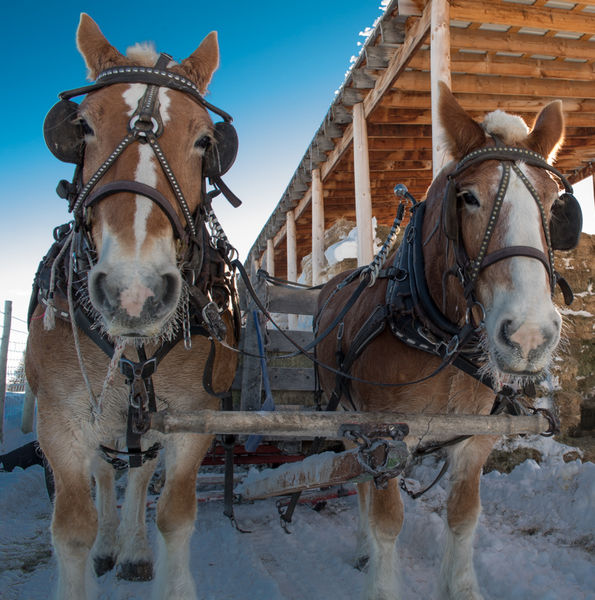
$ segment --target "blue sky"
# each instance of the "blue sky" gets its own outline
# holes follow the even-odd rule
[[[211,29],[219,32],[221,63],[210,88],[209,101],[233,115],[241,145],[236,163],[224,180],[243,201],[243,206],[233,210],[222,197],[215,201],[215,209],[230,239],[244,257],[285,188],[343,80],[352,55],[359,53],[360,31],[371,25],[381,13],[379,0],[302,0],[298,2],[214,2],[160,3],[148,0],[142,4],[107,1],[100,2],[11,2],[4,8],[0,29],[4,49],[1,140],[0,147],[0,301],[13,300],[13,314],[24,319],[32,280],[39,261],[50,245],[53,227],[69,220],[65,202],[56,196],[54,189],[59,179],[72,177],[72,166],[57,161],[45,146],[42,133],[43,119],[61,91],[85,84],[86,69],[74,43],[80,12],[88,12],[96,21],[109,41],[122,52],[139,41],[154,41],[158,50],[168,52],[178,61],[188,56]]]
[[[80,12],[87,12],[97,22],[107,39],[122,52],[139,41],[154,41],[157,50],[168,52],[178,61],[191,54],[208,32],[218,30],[221,61],[210,88],[209,100],[232,115],[241,141],[237,161],[225,180],[243,202],[243,206],[233,210],[224,199],[216,199],[215,209],[228,235],[244,257],[280,197],[342,82],[351,56],[358,53],[359,33],[380,15],[380,0],[302,0],[298,2],[210,2],[165,3],[149,0],[141,4],[122,2],[11,2],[4,8],[0,30],[5,50],[3,83],[0,155],[1,190],[0,197],[0,302],[13,299],[13,314],[24,318],[32,281],[38,262],[51,244],[51,228],[70,219],[64,202],[54,192],[58,179],[72,177],[72,166],[59,162],[45,147],[42,132],[43,119],[60,91],[84,85],[87,71],[74,43]]]

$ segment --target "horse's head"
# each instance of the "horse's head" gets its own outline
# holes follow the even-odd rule
[[[434,296],[451,320],[463,324],[465,319],[480,322],[485,315],[485,341],[490,369],[496,374],[535,377],[547,368],[560,337],[561,318],[552,301],[555,276],[553,269],[553,250],[575,244],[580,230],[579,218],[570,218],[571,240],[566,239],[562,224],[550,224],[551,214],[562,213],[566,216],[575,209],[576,200],[568,193],[560,197],[554,174],[571,193],[570,185],[548,162],[561,144],[565,132],[561,101],[552,102],[540,112],[531,131],[521,118],[498,111],[488,114],[482,124],[477,123],[462,109],[446,86],[441,86],[440,113],[448,147],[455,160],[444,168],[428,191],[428,217],[424,225],[424,239],[443,259],[427,265],[428,281],[434,281]]]
[[[97,253],[97,261],[88,274],[89,299],[101,317],[104,330],[111,336],[153,337],[160,334],[176,313],[182,292],[181,261],[188,261],[189,251],[195,244],[195,254],[201,254],[201,203],[204,169],[216,138],[214,127],[206,107],[213,109],[202,97],[219,62],[217,35],[213,32],[206,37],[195,52],[177,65],[166,55],[158,55],[151,47],[136,45],[124,56],[111,46],[92,19],[83,13],[77,33],[77,43],[92,78],[98,83],[72,92],[89,93],[77,109],[76,121],[72,126],[84,134],[80,140],[83,188],[75,201],[74,214],[89,233]],[[67,98],[78,94],[65,92]]]

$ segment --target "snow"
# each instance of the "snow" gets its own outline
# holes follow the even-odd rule
[[[544,458],[540,464],[528,459],[507,475],[493,471],[482,477],[483,512],[477,529],[475,563],[484,598],[508,600],[583,600],[595,598],[595,571],[592,559],[595,548],[595,464],[563,460],[569,449],[550,439],[526,437],[514,443],[538,448]],[[360,598],[365,575],[353,567],[357,518],[357,499],[353,496],[329,501],[319,512],[304,504],[297,508],[290,536],[281,528],[274,499],[235,506],[237,522],[251,533],[239,533],[222,514],[222,501],[200,504],[192,546],[192,567],[201,600],[348,600]],[[5,600],[46,600],[57,579],[49,532],[51,506],[46,493],[42,467],[0,473],[0,596]],[[406,521],[398,541],[403,599],[435,598],[434,588],[439,572],[440,550],[447,482],[443,480],[418,501],[405,497]],[[149,595],[150,583],[119,581],[112,571],[98,579],[99,600],[143,600]],[[416,488],[432,480],[440,465],[430,456],[407,475],[408,484]],[[6,414],[4,453],[32,438],[20,435],[14,415]],[[155,549],[155,496],[151,496],[146,512]]]

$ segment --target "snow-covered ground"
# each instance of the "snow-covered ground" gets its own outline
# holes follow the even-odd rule
[[[522,600],[583,600],[595,598],[595,463],[563,462],[569,448],[540,437],[530,441],[545,456],[540,465],[529,459],[507,475],[493,471],[482,478],[483,513],[477,531],[475,563],[485,599]],[[344,600],[359,599],[365,575],[353,567],[358,504],[354,496],[331,500],[318,512],[307,505],[298,507],[290,536],[280,527],[274,499],[236,506],[236,516],[241,526],[252,533],[239,533],[222,514],[222,502],[201,503],[192,544],[192,564],[201,600]],[[57,576],[49,534],[51,506],[46,493],[42,467],[0,473],[0,597],[4,600],[46,600]],[[416,502],[405,497],[406,522],[398,543],[400,550],[400,569],[404,599],[432,599],[439,568],[446,481],[441,483]],[[149,596],[150,583],[131,583],[117,580],[112,571],[97,580],[100,600],[140,600]],[[32,439],[17,432],[18,423],[8,415],[2,453]],[[411,485],[430,481],[437,471],[434,459],[428,458],[408,475]],[[152,495],[147,510],[151,536],[155,538],[155,499]]]

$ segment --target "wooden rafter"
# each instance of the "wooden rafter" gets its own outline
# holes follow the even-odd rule
[[[417,198],[422,198],[432,178],[431,55],[431,13],[434,0],[393,0],[372,34],[330,108],[281,200],[255,243],[251,256],[260,258],[271,239],[277,275],[286,276],[286,210],[292,210],[296,221],[296,262],[311,251],[312,225],[312,169],[318,169],[321,178],[325,229],[341,218],[355,220],[355,185],[353,159],[353,106],[362,102],[366,119],[372,212],[380,224],[391,224],[395,211],[394,184],[403,182]],[[448,0],[452,90],[460,103],[474,118],[481,120],[487,112],[499,109],[519,115],[531,126],[538,112],[550,101],[562,98],[567,130],[565,143],[556,163],[573,183],[592,174],[595,160],[595,1],[561,4],[538,0],[532,4],[503,0]]]

